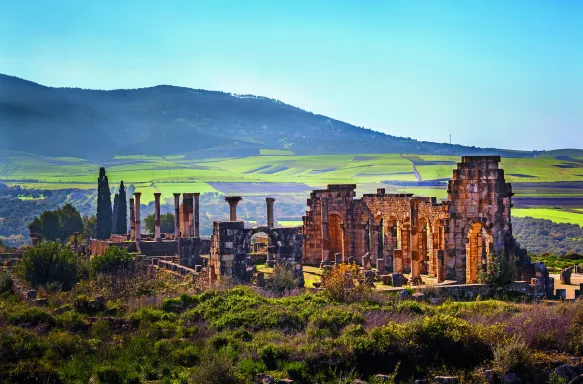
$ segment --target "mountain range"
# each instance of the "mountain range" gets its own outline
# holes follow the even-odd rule
[[[506,156],[532,156],[531,152],[488,149],[422,141],[390,135],[359,127],[325,116],[312,113],[274,99],[249,95],[236,95],[222,92],[163,85],[146,88],[125,90],[90,90],[74,88],[52,88],[15,77],[0,74],[0,148],[34,153],[47,156],[70,156],[91,159],[106,159],[118,155],[164,155],[185,154],[191,158],[246,156],[258,154],[260,149],[273,149],[290,150],[297,154],[316,155],[320,154],[399,153],[452,155],[495,154]]]

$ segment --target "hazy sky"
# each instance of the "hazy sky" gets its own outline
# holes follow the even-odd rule
[[[583,0],[422,1],[318,1],[280,0],[258,1],[156,1],[148,0],[52,1],[0,0],[0,72],[32,80],[45,85],[108,89],[140,87],[165,84],[261,95],[280,99],[288,103],[358,125],[396,135],[441,142],[448,141],[451,132],[454,143],[522,149],[583,148]]]

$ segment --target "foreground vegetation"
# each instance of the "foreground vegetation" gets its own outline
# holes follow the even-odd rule
[[[514,372],[526,380],[543,380],[537,382],[561,382],[549,375],[556,366],[570,362],[570,357],[583,355],[583,301],[551,305],[491,300],[464,302],[447,301],[436,305],[404,299],[358,287],[347,292],[343,280],[329,282],[322,291],[281,290],[282,284],[270,283],[266,289],[230,285],[228,281],[213,287],[163,271],[151,271],[123,251],[113,250],[87,264],[78,261],[73,269],[53,268],[58,272],[41,282],[34,276],[46,274],[25,263],[12,275],[37,287],[39,294],[49,299],[46,307],[34,306],[12,294],[12,278],[0,271],[0,381],[8,383],[34,382],[53,383],[137,383],[147,381],[166,383],[251,383],[256,375],[262,373],[278,378],[291,378],[297,383],[349,383],[358,377],[374,382],[374,374],[387,374],[393,382],[402,382],[441,374],[458,375],[467,383],[485,382],[483,369],[492,369],[499,373]],[[24,255],[34,261],[49,253],[66,255],[54,259],[56,264],[71,266],[71,256],[52,242]],[[57,286],[63,277],[75,284]],[[275,273],[277,279],[286,276]]]

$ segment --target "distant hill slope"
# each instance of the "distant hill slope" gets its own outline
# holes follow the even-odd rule
[[[401,153],[455,155],[468,154],[500,154],[506,156],[531,156],[529,152],[494,150],[418,141],[389,135],[351,125],[325,116],[314,114],[272,99],[253,96],[236,96],[222,92],[198,90],[172,86],[159,86],[141,89],[105,91],[47,87],[11,76],[0,75],[0,149],[4,148],[52,156],[73,156],[85,158],[101,159],[123,154],[166,155],[187,153],[190,158],[245,155],[257,154],[260,148],[289,149],[298,154],[365,153]]]

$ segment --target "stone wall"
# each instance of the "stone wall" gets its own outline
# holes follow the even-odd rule
[[[481,271],[485,269],[490,256],[497,252],[504,252],[512,257],[514,262],[529,263],[526,254],[515,242],[512,236],[511,213],[512,188],[505,180],[503,170],[498,167],[500,156],[465,156],[458,164],[448,188],[448,201],[439,204],[435,198],[413,196],[409,194],[386,194],[384,189],[378,189],[376,194],[366,194],[360,199],[355,198],[355,185],[330,185],[324,190],[314,190],[307,201],[308,210],[303,218],[302,234],[304,239],[303,260],[306,264],[323,265],[339,261],[345,262],[352,258],[359,262],[367,254],[374,266],[381,265],[387,271],[411,273],[415,284],[421,281],[421,274],[437,277],[439,282],[449,279],[462,283],[476,282]]]
[[[243,222],[237,221],[213,222],[213,234],[210,241],[209,274],[212,282],[224,276],[229,276],[242,281],[249,281],[252,274],[253,268],[247,255],[251,252],[251,238],[258,233],[264,233],[269,236],[268,263],[278,263],[292,268],[299,277],[303,277],[302,266],[302,249],[303,241],[299,228],[273,228],[263,227],[245,228]]]
[[[132,241],[120,242],[112,242],[105,240],[91,239],[90,245],[91,255],[94,256],[100,256],[111,246],[123,249],[125,249],[129,252],[137,252],[136,243]]]

